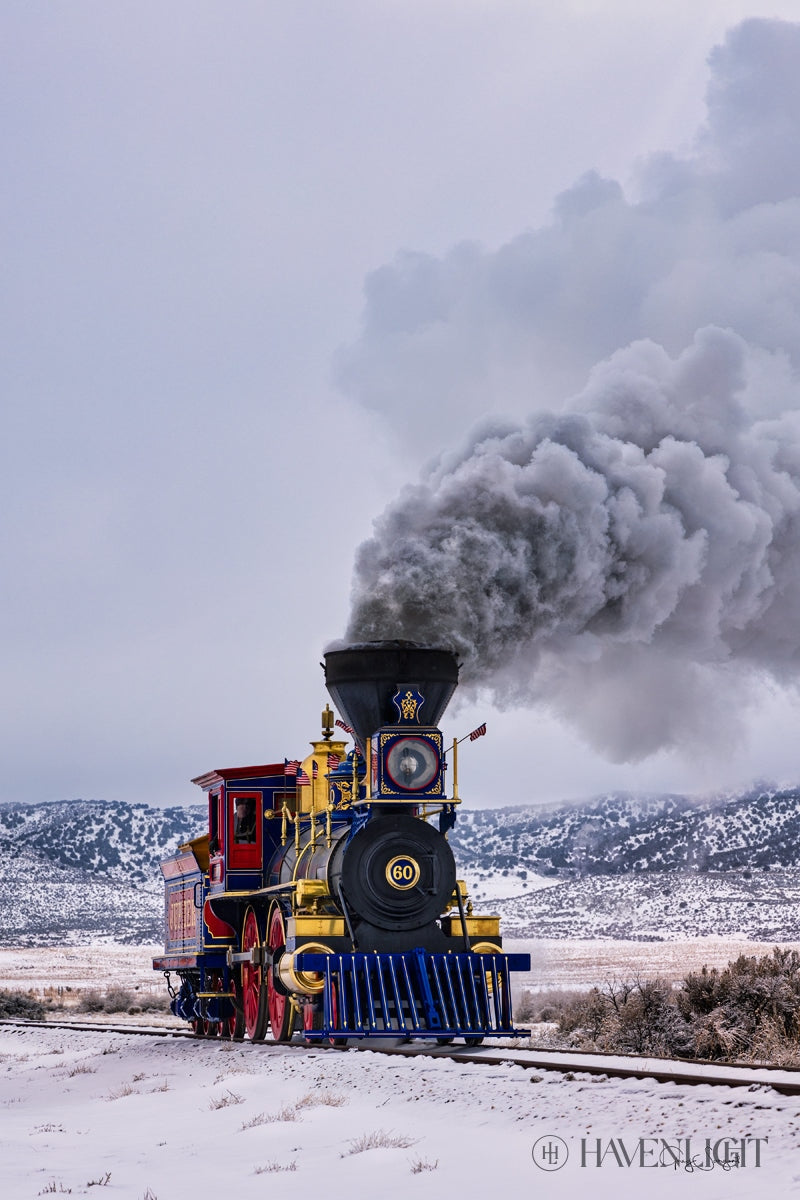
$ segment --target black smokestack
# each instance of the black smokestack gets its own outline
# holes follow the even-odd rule
[[[428,725],[437,725],[457,686],[459,669],[455,654],[451,650],[419,645],[410,641],[388,640],[331,649],[325,653],[326,685],[338,710],[353,729],[362,748],[369,736],[382,726],[397,723],[398,715],[393,700],[399,689],[412,686],[425,696],[419,722]]]

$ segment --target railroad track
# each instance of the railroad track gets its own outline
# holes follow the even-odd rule
[[[406,1057],[444,1058],[454,1062],[491,1066],[514,1065],[533,1070],[541,1069],[573,1074],[652,1080],[680,1085],[712,1085],[756,1089],[766,1086],[783,1095],[800,1095],[800,1070],[735,1062],[730,1064],[594,1052],[524,1049],[517,1047],[488,1046],[479,1048],[461,1048],[456,1046],[406,1045],[386,1045],[383,1041],[365,1039],[361,1042],[350,1042],[349,1049]],[[22,1028],[37,1027],[103,1034],[188,1039],[210,1045],[227,1045],[231,1043],[200,1037],[183,1027],[136,1026],[117,1023],[103,1023],[1,1019],[0,1025]],[[278,1043],[266,1039],[262,1043],[238,1042],[239,1046],[292,1048],[301,1051],[307,1048],[301,1043]],[[320,1044],[309,1048],[327,1050],[326,1046]]]

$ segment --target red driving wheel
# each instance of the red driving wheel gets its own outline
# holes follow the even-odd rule
[[[277,988],[274,977],[274,968],[267,973],[267,1003],[273,1039],[278,1042],[285,1042],[291,1039],[293,1020],[293,1009],[288,996]],[[285,948],[285,928],[283,914],[278,906],[274,905],[269,915],[267,934],[267,945],[273,961],[277,962]]]
[[[315,1031],[321,1030],[323,1026],[323,1012],[319,1009],[315,1009],[312,1003],[307,1003],[303,1005],[303,1024],[304,1042],[306,1046],[319,1045],[319,1040],[309,1036]]]
[[[339,1020],[339,985],[336,978],[332,977],[330,981],[331,1013],[331,1023],[335,1026]],[[329,1044],[335,1048],[345,1048],[347,1045],[347,1037],[341,1037],[329,1036]]]
[[[251,1040],[261,1040],[265,1037],[267,1022],[267,1010],[265,1002],[263,983],[263,969],[260,963],[243,962],[241,966],[241,1001],[244,1031]],[[253,909],[248,907],[244,920],[241,943],[243,952],[261,947],[257,918]]]

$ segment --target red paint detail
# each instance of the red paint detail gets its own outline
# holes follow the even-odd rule
[[[227,824],[228,868],[259,870],[262,865],[263,812],[263,793],[259,790],[229,789],[227,791]],[[236,843],[235,838],[235,808],[238,799],[253,799],[255,803],[255,843]]]
[[[185,955],[181,956],[164,956],[153,959],[153,969],[157,971],[172,970],[176,970],[184,968],[196,968],[198,965],[198,959],[197,955]]]
[[[212,770],[190,781],[207,790],[219,783],[226,783],[230,781],[241,781],[245,783],[249,780],[265,777],[269,778],[278,776],[283,780],[284,772],[284,762],[280,763]]]
[[[167,860],[161,864],[161,870],[164,878],[173,878],[195,872],[199,872],[200,869],[195,857],[191,852],[186,852],[173,857]]]
[[[233,938],[236,932],[232,926],[217,916],[213,911],[210,900],[206,899],[203,912],[204,921],[209,931],[213,937],[220,938]]]

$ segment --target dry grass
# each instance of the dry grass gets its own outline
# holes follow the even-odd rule
[[[240,1131],[242,1131],[264,1125],[281,1122],[293,1122],[299,1119],[298,1111],[296,1106],[285,1106],[275,1113],[260,1113],[244,1123],[240,1126]]]
[[[74,1077],[80,1075],[95,1074],[97,1069],[84,1062],[79,1062],[67,1071],[68,1077]]]
[[[118,1089],[108,1094],[107,1099],[110,1100],[114,1100],[138,1094],[137,1090],[129,1082],[121,1085]]]
[[[271,1162],[259,1167],[255,1167],[254,1174],[259,1175],[266,1173],[293,1172],[297,1170],[297,1164],[294,1160],[287,1164],[281,1164],[277,1162]]]
[[[413,1161],[411,1164],[411,1172],[415,1174],[421,1173],[427,1171],[435,1171],[438,1167],[438,1160],[432,1162],[419,1159]]]
[[[369,1150],[386,1148],[407,1149],[414,1145],[418,1139],[411,1138],[405,1135],[392,1133],[388,1131],[379,1130],[371,1133],[362,1134],[359,1138],[351,1140],[349,1144],[350,1148],[339,1156],[346,1157],[362,1153]]]
[[[294,1122],[300,1120],[303,1111],[316,1107],[340,1107],[348,1103],[345,1095],[325,1090],[324,1091],[308,1093],[293,1105],[286,1105],[274,1113],[260,1113],[242,1124],[239,1131],[243,1131],[263,1125],[280,1122]]]
[[[217,1110],[231,1106],[240,1104],[244,1102],[243,1097],[235,1093],[229,1089],[219,1097],[214,1098],[210,1101],[209,1108],[212,1110]]]
[[[300,1110],[317,1106],[338,1107],[345,1105],[348,1101],[346,1095],[326,1091],[308,1093],[297,1102],[296,1108]]]
[[[214,1086],[235,1075],[253,1075],[252,1068],[244,1066],[232,1066],[224,1071],[217,1075],[213,1081]],[[221,1049],[221,1046],[214,1049]]]

